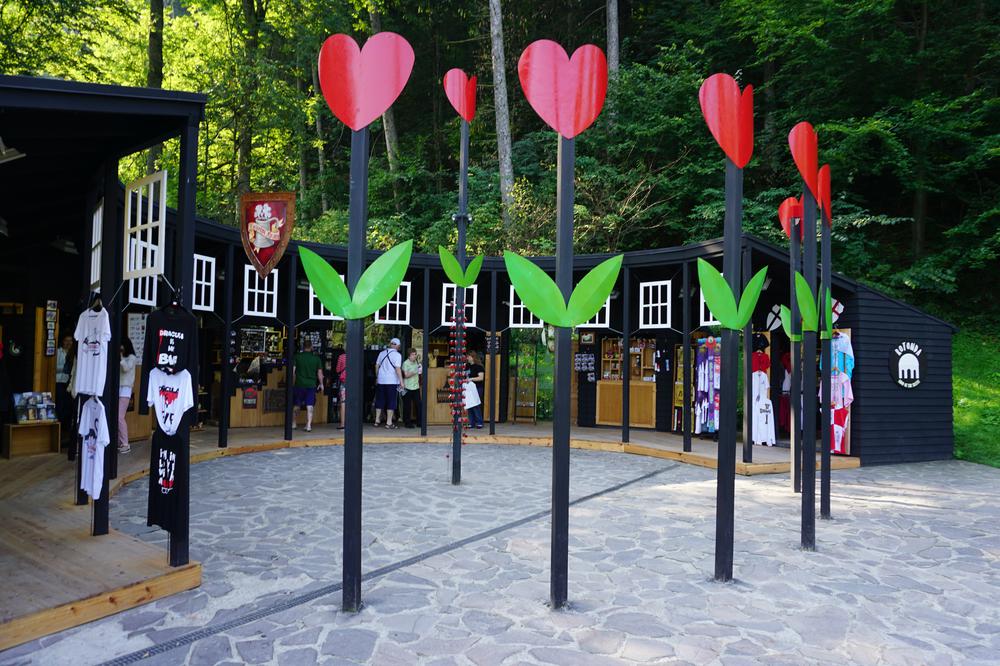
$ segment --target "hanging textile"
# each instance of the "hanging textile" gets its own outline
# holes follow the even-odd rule
[[[855,363],[853,349],[849,335],[845,332],[835,330],[831,345],[831,452],[841,454],[849,453],[845,437],[850,419],[850,406],[853,402],[852,376]]]
[[[81,466],[80,489],[84,490],[94,501],[99,498],[101,493],[104,474],[104,449],[110,441],[110,436],[107,424],[105,406],[96,396],[91,396],[81,407],[79,427],[78,431],[82,438],[81,447]]]
[[[721,343],[715,338],[710,338],[698,340],[698,345],[696,357],[696,370],[695,415],[694,434],[713,433],[718,430],[721,387]]]
[[[751,410],[752,440],[754,444],[769,446],[775,446],[775,422],[773,405],[769,395],[770,381],[768,372],[770,368],[770,357],[762,351],[757,351],[752,354],[751,361],[752,373],[751,377],[752,399]]]

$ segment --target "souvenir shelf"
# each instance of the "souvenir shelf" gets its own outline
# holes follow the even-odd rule
[[[624,354],[621,338],[606,338],[601,341],[601,373],[597,388],[597,423],[603,425],[621,425],[623,374],[628,371],[630,380],[630,395],[629,416],[630,426],[655,428],[656,387],[655,382],[655,343],[654,339],[638,338],[631,339],[628,354]]]

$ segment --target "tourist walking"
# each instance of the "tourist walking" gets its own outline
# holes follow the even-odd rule
[[[305,406],[307,417],[305,432],[311,432],[317,391],[322,391],[323,380],[322,363],[320,357],[313,353],[312,340],[306,339],[303,344],[303,350],[295,355],[293,370],[293,429],[297,428],[298,411]]]
[[[421,403],[420,382],[422,371],[422,364],[418,358],[416,348],[409,348],[407,358],[402,365],[403,385],[406,392],[403,396],[402,415],[405,427],[410,428],[421,425]]]
[[[130,453],[131,449],[130,445],[126,415],[133,391],[137,361],[133,343],[128,336],[124,336],[120,348],[120,368],[118,406],[118,452],[124,454]]]

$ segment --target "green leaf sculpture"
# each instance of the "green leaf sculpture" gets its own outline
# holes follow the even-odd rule
[[[829,287],[826,291],[824,319],[824,331],[821,332],[821,339],[832,339],[833,335],[833,319],[832,296]]]
[[[734,330],[741,330],[747,325],[751,318],[766,279],[767,267],[757,272],[744,289],[737,308],[735,297],[721,273],[705,260],[699,258],[697,266],[700,285],[705,301],[716,320],[724,327]]]
[[[781,304],[780,309],[780,314],[782,327],[789,340],[793,342],[800,342],[802,338],[801,334],[793,334],[791,329],[792,315],[789,307]]]
[[[441,264],[446,274],[451,281],[459,287],[466,288],[474,284],[480,272],[484,257],[480,255],[474,258],[470,263],[467,270],[463,270],[457,259],[446,249],[442,246],[439,246],[438,251]]]
[[[385,305],[396,292],[403,279],[411,257],[413,240],[409,240],[397,245],[377,258],[363,273],[354,290],[352,297],[338,272],[316,253],[304,247],[299,247],[299,254],[308,279],[312,285],[317,297],[330,312],[346,319],[362,319],[372,314]]]
[[[802,325],[803,331],[814,332],[818,331],[818,315],[819,313],[816,301],[810,288],[803,275],[797,272],[795,273],[796,298],[802,318]]]
[[[549,324],[565,328],[572,328],[588,321],[604,306],[615,284],[622,265],[623,255],[618,255],[606,260],[587,273],[573,291],[567,304],[555,282],[535,264],[515,253],[504,251],[504,259],[509,278],[524,306],[536,316]]]

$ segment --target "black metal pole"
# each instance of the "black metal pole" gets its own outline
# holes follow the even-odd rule
[[[424,268],[423,275],[423,324],[424,328],[422,340],[421,358],[424,369],[420,377],[420,383],[422,394],[420,410],[420,420],[421,436],[427,436],[427,418],[429,397],[428,384],[429,368],[428,364],[429,346],[429,336],[431,331],[430,316],[430,268]]]
[[[497,379],[501,373],[495,358],[499,355],[500,347],[497,334],[496,315],[496,307],[498,298],[497,289],[497,273],[494,269],[491,273],[491,288],[490,335],[490,342],[487,346],[490,359],[490,368],[489,383],[487,390],[489,405],[489,432],[491,436],[495,434],[495,424],[496,416],[495,412]]]
[[[233,289],[235,284],[234,249],[233,244],[227,244],[226,251],[225,276],[223,294],[223,314],[224,328],[222,364],[220,375],[221,379],[219,405],[220,411],[218,441],[218,448],[228,448],[228,433],[231,415],[231,395],[233,391],[233,357],[235,353],[233,331]]]
[[[753,448],[752,413],[753,407],[752,384],[752,343],[753,321],[751,316],[743,331],[743,375],[744,381],[743,410],[743,452],[742,459],[744,463],[753,463]],[[742,285],[744,290],[752,278],[752,251],[749,245],[744,245],[742,252]]]
[[[570,448],[570,418],[572,357],[572,329],[557,326],[554,371],[555,392],[553,410],[553,436],[551,557],[550,599],[553,608],[560,608],[566,605],[568,585],[568,535]],[[560,136],[557,160],[558,181],[557,190],[556,281],[564,299],[568,301],[572,291],[573,267],[573,217],[575,140]]]
[[[466,247],[466,230],[468,218],[467,206],[468,192],[469,125],[463,118],[461,126],[458,211],[456,218],[458,234],[458,261],[464,272],[467,266]],[[465,288],[456,285],[455,330],[456,340],[456,381],[464,381],[465,373],[458,371],[464,362],[459,356],[465,349],[466,330],[465,321]],[[463,427],[461,413],[456,404],[453,409],[452,455],[452,485],[461,484],[461,460]]]
[[[195,213],[197,172],[198,121],[192,117],[180,139],[180,166],[178,182],[178,211],[174,251],[175,268],[174,273],[174,287],[180,291],[179,304],[183,307],[192,291],[194,268]],[[189,564],[190,502],[190,447],[183,447],[177,462],[178,474],[183,470],[183,477],[189,482],[178,484],[178,504],[183,515],[176,530],[170,533],[169,544],[169,564],[174,567]],[[189,411],[188,423],[182,423],[181,427],[190,428],[190,420],[197,419],[197,403],[193,411]],[[192,388],[196,393],[200,374],[196,371],[192,373]]]
[[[791,384],[789,392],[790,414],[790,451],[792,483],[794,492],[801,492],[802,410],[802,378],[801,374],[802,360],[802,344],[800,340],[790,340]],[[790,245],[790,312],[792,321],[790,327],[793,337],[801,337],[801,319],[796,295],[795,274],[801,270],[801,249],[800,240],[802,220],[794,217],[791,222]]]
[[[118,304],[121,294],[112,299],[122,281],[121,253],[123,229],[118,214],[119,183],[118,176],[118,160],[112,157],[105,163],[104,178],[104,208],[102,224],[101,290],[103,307],[107,310],[111,331],[106,360],[107,370],[103,394],[96,397],[103,401],[110,440],[105,450],[102,487],[92,506],[92,532],[93,536],[109,534],[109,480],[117,475],[118,404],[120,344],[120,308]],[[86,451],[80,451],[81,458],[86,455]]]
[[[738,373],[738,333],[728,328],[722,332],[721,404],[718,447],[715,563],[715,580],[728,582],[733,576],[736,432],[736,408]],[[723,274],[733,294],[739,293],[742,233],[741,228],[743,171],[727,158],[726,163]]]
[[[620,365],[622,376],[622,411],[621,415],[622,425],[622,442],[627,444],[630,440],[630,381],[631,369],[630,346],[631,314],[631,273],[629,268],[623,261],[623,288],[622,292],[623,304],[622,343],[622,353]]]
[[[288,258],[287,283],[287,321],[286,328],[287,336],[285,352],[286,373],[285,382],[285,403],[284,437],[286,441],[291,441],[293,437],[294,411],[293,398],[294,356],[296,345],[296,331],[295,327],[296,313],[297,268],[298,264],[297,255],[290,254]]]
[[[821,344],[821,393],[821,427],[822,431],[821,452],[820,515],[823,520],[832,518],[830,497],[831,487],[831,429],[832,369],[831,356],[832,340],[824,337]],[[826,306],[826,294],[831,288],[832,277],[831,236],[829,221],[824,214],[821,219],[822,258],[820,299],[821,311],[821,328],[826,330],[828,312]]]
[[[682,357],[683,369],[682,373],[683,389],[683,410],[682,415],[683,437],[683,452],[692,452],[691,394],[691,326],[690,267],[689,262],[684,262],[682,271],[683,299],[682,330]]]
[[[363,373],[364,351],[363,347],[364,321],[359,319],[346,320],[347,374],[348,386],[344,446],[343,548],[342,607],[345,612],[358,612],[361,606],[361,538],[362,516],[363,404],[364,377]],[[347,286],[352,295],[364,268],[367,212],[369,136],[367,127],[352,133],[350,175],[348,257]]]
[[[802,418],[802,492],[801,545],[804,550],[815,550],[815,496],[817,377],[816,369],[817,351],[817,331],[803,331],[802,389],[803,393]],[[804,277],[814,298],[816,293],[816,201],[806,186],[803,196],[804,251]]]

